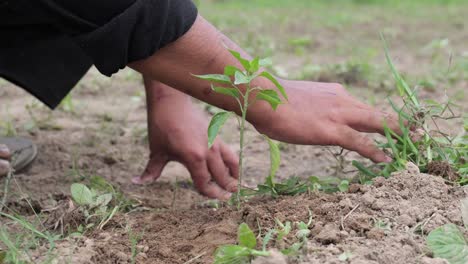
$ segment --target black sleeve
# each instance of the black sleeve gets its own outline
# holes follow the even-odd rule
[[[191,0],[18,0],[12,1],[0,0],[0,36],[7,41],[0,41],[0,75],[19,85],[42,101],[51,108],[55,108],[87,71],[93,63],[101,73],[109,76],[121,69],[131,62],[147,58],[166,45],[176,40],[189,30],[197,17],[197,10]]]
[[[149,57],[162,47],[174,41],[187,32],[194,22],[197,16],[197,9],[191,0],[73,0],[43,0],[57,18],[56,26],[66,33],[72,35],[76,42],[93,61],[96,67],[105,75],[111,75],[131,62]]]

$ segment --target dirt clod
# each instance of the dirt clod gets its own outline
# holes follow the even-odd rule
[[[433,161],[429,163],[427,167],[428,173],[433,175],[440,176],[449,181],[453,182],[457,181],[460,177],[458,174],[447,161]]]

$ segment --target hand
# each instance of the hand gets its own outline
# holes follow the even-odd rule
[[[190,173],[196,188],[203,194],[212,198],[229,199],[230,193],[237,190],[237,179],[239,172],[237,156],[231,151],[227,145],[219,140],[216,140],[212,147],[208,149],[207,136],[208,121],[203,113],[192,104],[190,97],[158,82],[145,79],[148,105],[148,124],[150,147],[150,159],[145,170],[141,176],[135,177],[132,181],[137,184],[141,184],[151,182],[159,178],[163,169],[169,161],[177,161],[186,166]]]
[[[282,81],[290,101],[279,107],[276,112],[269,114],[268,118],[262,117],[263,120],[252,120],[252,122],[260,132],[265,134],[274,139],[295,144],[320,145],[337,145],[349,150],[355,151],[365,157],[369,158],[375,162],[391,162],[391,158],[386,155],[382,150],[378,149],[372,140],[367,137],[361,132],[372,133],[376,132],[383,134],[384,121],[393,130],[399,132],[398,118],[394,115],[377,110],[355,99],[339,84],[298,81]]]
[[[0,144],[0,176],[4,176],[4,175],[8,174],[8,173],[10,169],[10,164],[8,160],[11,158],[11,154],[7,146],[2,144]]]

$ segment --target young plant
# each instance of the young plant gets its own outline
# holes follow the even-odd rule
[[[447,165],[443,172],[438,173],[452,181],[464,182],[468,175],[466,169],[466,160],[468,156],[468,139],[466,135],[459,135],[453,138],[439,130],[436,119],[452,119],[456,117],[451,109],[452,103],[440,104],[430,100],[425,102],[421,102],[417,95],[417,89],[411,89],[410,87],[396,69],[390,57],[386,42],[382,35],[384,45],[386,58],[396,83],[396,88],[399,95],[405,104],[400,109],[391,100],[390,103],[399,116],[401,134],[399,135],[393,131],[384,123],[384,133],[386,138],[386,142],[379,145],[386,151],[390,151],[393,158],[393,162],[386,164],[377,164],[377,170],[366,167],[357,161],[353,161],[353,164],[365,177],[361,180],[365,182],[372,178],[379,176],[389,177],[392,172],[404,170],[408,162],[411,162],[418,166],[421,172],[436,173],[432,170],[441,165]],[[419,139],[412,137],[413,132],[409,127],[414,128],[422,133]],[[437,129],[432,131],[429,129],[428,122],[432,120]]]
[[[82,211],[85,217],[86,229],[95,227],[98,222],[98,228],[102,229],[107,223],[115,214],[119,209],[118,204],[111,209],[108,207],[113,199],[112,193],[106,193],[98,195],[94,189],[89,189],[86,185],[78,183],[71,184],[71,193],[73,201],[77,204]]]
[[[240,263],[238,264],[249,263],[254,258],[260,256],[269,256],[269,252],[264,249],[260,251],[254,249],[257,245],[257,240],[253,232],[246,223],[242,223],[238,229],[238,245],[225,245],[221,246],[216,250],[214,264],[221,264]]]
[[[288,99],[284,88],[271,74],[260,69],[269,65],[269,60],[256,58],[250,61],[244,58],[237,51],[229,50],[242,66],[243,70],[231,65],[225,67],[224,74],[195,75],[196,77],[212,82],[212,91],[228,96],[232,97],[237,101],[240,111],[240,117],[236,115],[240,129],[239,172],[237,201],[240,205],[240,200],[244,167],[245,128],[246,124],[246,119],[249,107],[259,100],[268,102],[275,111],[278,106],[284,102],[276,90],[271,89],[267,89],[253,85],[253,81],[259,77],[264,77],[271,81],[286,101]],[[214,115],[211,120],[208,130],[208,142],[210,148],[221,128],[228,119],[235,114],[234,112],[222,111]],[[271,179],[279,168],[280,158],[279,149],[276,143],[275,143],[266,136],[264,136],[270,146],[270,155],[271,165],[269,178]]]

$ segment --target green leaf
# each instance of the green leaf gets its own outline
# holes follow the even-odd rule
[[[240,246],[242,246],[246,247],[250,249],[254,249],[255,248],[257,243],[255,235],[253,232],[246,223],[243,223],[239,225],[238,232],[238,241]]]
[[[234,76],[235,72],[240,71],[238,72],[242,72],[243,71],[234,66],[230,65],[229,65],[227,66],[226,66],[224,70],[224,74],[227,76]]]
[[[278,105],[282,104],[281,99],[278,94],[275,90],[260,90],[257,94],[256,99],[265,101],[269,103],[274,110],[276,110],[278,106]]]
[[[240,63],[244,68],[244,69],[248,71],[250,68],[250,62],[246,59],[242,58],[242,57],[239,52],[233,50],[229,50],[229,51]]]
[[[353,160],[352,163],[352,165],[356,167],[360,172],[368,176],[374,177],[378,177],[379,176],[367,168],[361,163],[355,160]]]
[[[219,83],[227,84],[231,84],[231,80],[230,77],[222,74],[209,74],[205,75],[192,75],[200,79],[205,80],[212,82]]]
[[[260,58],[256,57],[250,62],[250,66],[249,71],[250,73],[254,73],[258,71],[260,67],[259,63],[259,59]]]
[[[250,82],[251,80],[243,73],[239,71],[236,71],[234,77],[235,75],[235,79],[234,84],[237,85],[242,84],[246,84]]]
[[[396,160],[399,160],[400,158],[400,156],[397,148],[395,144],[391,135],[391,131],[389,127],[388,127],[386,123],[384,123],[384,133],[388,142],[389,145],[392,150],[392,152]]]
[[[240,91],[235,88],[217,87],[212,86],[212,90],[213,90],[218,93],[225,95],[231,96],[236,98],[240,98]]]
[[[218,248],[215,253],[215,259],[214,264],[246,264],[250,263],[251,250],[245,247],[237,245],[225,245]]]
[[[338,189],[342,192],[347,192],[349,188],[349,181],[347,180],[343,180],[343,182],[342,180],[338,186]]]
[[[274,76],[267,72],[263,72],[258,76],[262,76],[270,80],[277,88],[286,100],[288,100],[288,97],[284,88],[278,81]]]
[[[211,149],[212,144],[213,146],[214,141],[220,130],[220,129],[224,124],[233,112],[228,112],[224,111],[218,113],[213,116],[209,125],[208,130],[208,144]]]
[[[279,145],[275,142],[266,136],[264,135],[268,142],[270,151],[270,170],[269,175],[266,179],[266,181],[267,185],[273,188],[275,185],[274,179],[279,168],[281,159],[280,154]]]
[[[273,236],[276,232],[276,230],[272,229],[270,229],[265,235],[263,239],[262,248],[263,251],[267,251],[266,250],[268,244],[271,240]]]
[[[113,197],[111,193],[109,193],[101,195],[96,198],[96,202],[95,202],[97,206],[107,206],[111,201]]]
[[[74,201],[80,205],[91,205],[93,202],[93,195],[91,191],[88,187],[83,184],[77,183],[75,183],[71,185],[71,194]]]
[[[442,258],[448,260],[450,264],[464,264],[468,263],[468,246],[464,237],[462,233],[456,225],[452,224],[448,224],[435,229],[428,235],[427,240],[427,244],[429,248],[434,254],[435,257]]]

